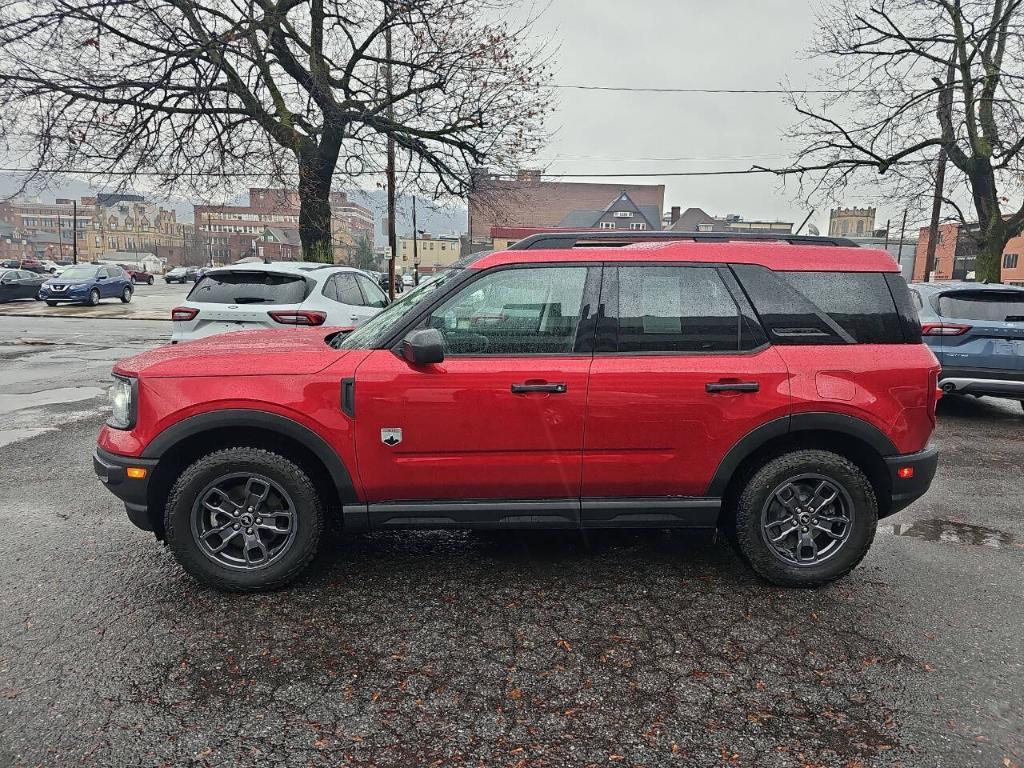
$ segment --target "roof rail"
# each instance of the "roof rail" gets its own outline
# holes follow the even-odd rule
[[[569,249],[575,247],[620,247],[636,243],[665,241],[722,242],[738,241],[753,242],[786,242],[793,245],[810,245],[844,247],[860,247],[854,241],[844,238],[795,235],[784,233],[685,232],[665,231],[582,231],[541,233],[528,236],[509,246],[506,250]]]

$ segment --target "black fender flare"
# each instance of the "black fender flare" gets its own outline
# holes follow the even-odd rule
[[[732,447],[720,463],[711,481],[706,495],[717,497],[723,496],[733,476],[744,460],[772,440],[788,434],[811,431],[837,433],[856,438],[870,446],[882,457],[897,455],[898,450],[889,438],[875,426],[861,419],[843,414],[823,412],[808,412],[793,414],[771,421],[749,432]]]
[[[208,431],[245,427],[262,429],[281,434],[296,441],[313,454],[326,468],[343,504],[357,500],[355,488],[350,474],[335,450],[317,433],[293,419],[274,413],[251,409],[224,409],[198,414],[184,419],[163,430],[150,442],[142,453],[143,458],[158,459],[177,444],[197,434]]]

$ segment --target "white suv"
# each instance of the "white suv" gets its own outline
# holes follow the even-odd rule
[[[306,262],[248,264],[208,270],[193,286],[184,303],[172,310],[173,329],[172,343],[191,340],[220,333],[286,326],[356,326],[378,313],[388,302],[386,295],[367,274],[354,268]]]

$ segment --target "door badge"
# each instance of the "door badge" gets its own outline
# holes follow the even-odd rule
[[[401,442],[403,437],[401,428],[381,428],[381,442],[392,447],[397,445]]]

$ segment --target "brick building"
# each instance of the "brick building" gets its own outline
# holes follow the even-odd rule
[[[254,256],[285,260],[301,260],[301,244],[298,231],[299,213],[299,198],[296,190],[253,188],[249,190],[249,206],[194,205],[196,232],[200,239],[205,241],[208,253],[216,262],[229,263],[243,257]],[[335,261],[344,262],[350,259],[360,238],[365,237],[373,241],[374,219],[371,210],[350,201],[345,192],[337,191],[330,194]]]
[[[471,243],[477,244],[490,243],[492,228],[540,228],[657,230],[661,228],[661,215],[664,205],[664,186],[543,181],[539,171],[521,171],[515,179],[499,179],[484,172],[476,173],[473,190],[468,200]]]
[[[963,228],[959,223],[940,224],[932,279],[937,281],[966,279],[973,275],[978,248],[976,242]],[[1024,286],[1024,235],[1009,241],[1003,253],[1001,278],[1003,283]],[[913,276],[914,281],[921,281],[925,279],[928,244],[930,239],[928,227],[922,227],[915,253]]]
[[[8,225],[9,231],[0,241],[0,248],[12,258],[36,257],[57,260],[70,260],[74,252],[74,243],[77,236],[77,254],[79,261],[95,261],[121,252],[132,253],[145,252],[174,263],[181,261],[185,244],[186,226],[178,222],[174,211],[146,201],[143,196],[132,194],[100,194],[93,196],[85,196],[76,201],[59,197],[52,203],[15,200],[0,202],[0,222]]]
[[[875,227],[876,209],[872,207],[866,208],[839,208],[830,210],[829,237],[866,236],[872,236]]]

